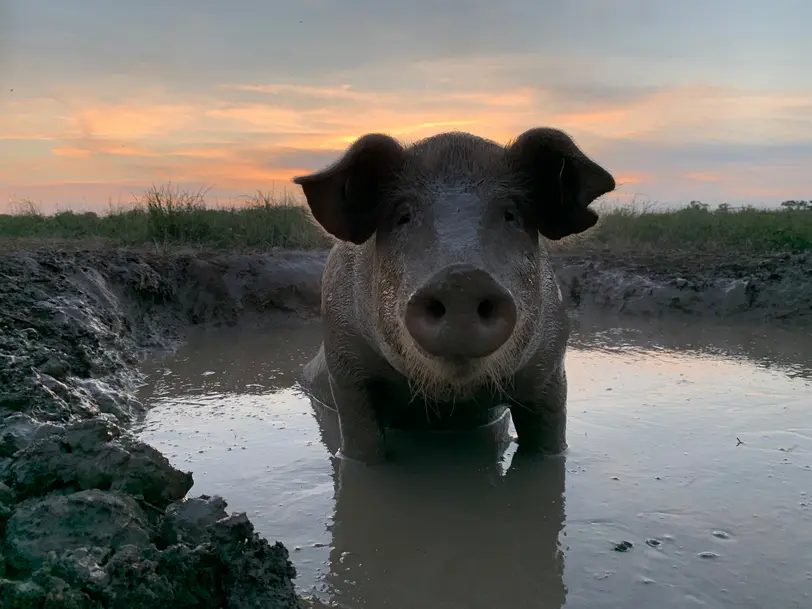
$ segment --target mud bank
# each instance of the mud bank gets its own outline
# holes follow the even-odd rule
[[[230,325],[271,316],[314,316],[318,313],[320,276],[326,253],[279,252],[264,254],[155,253],[96,249],[91,251],[43,250],[0,254],[0,606],[7,607],[300,607],[291,581],[296,576],[285,546],[259,538],[245,514],[227,514],[225,501],[218,497],[185,498],[193,484],[192,474],[173,468],[161,453],[131,437],[126,426],[143,413],[143,407],[133,396],[139,360],[149,352],[174,346],[192,324]],[[669,314],[797,320],[812,319],[812,256],[778,256],[748,261],[692,255],[650,258],[606,252],[570,252],[553,254],[564,295],[571,307],[657,317]]]
[[[209,260],[199,255],[154,256],[119,252],[42,252],[0,255],[0,604],[4,609],[42,607],[224,607],[291,608],[301,606],[291,583],[296,574],[284,545],[259,538],[245,514],[228,514],[222,498],[203,496],[182,502],[193,485],[193,474],[173,468],[162,454],[130,436],[125,427],[144,411],[131,394],[138,379],[134,368],[146,350],[170,347],[192,323],[231,324],[254,313],[317,310],[319,256],[279,254],[271,257]]]
[[[659,317],[671,315],[735,319],[763,322],[780,320],[805,323],[812,319],[812,254],[779,254],[767,256],[744,256],[740,254],[678,253],[637,253],[602,251],[556,252],[553,257],[563,294],[570,307],[636,316]]]

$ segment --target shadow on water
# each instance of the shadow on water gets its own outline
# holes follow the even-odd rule
[[[712,325],[696,322],[577,319],[572,339],[570,451],[566,457],[537,459],[516,452],[508,416],[476,433],[389,432],[395,459],[385,466],[371,468],[337,459],[338,433],[335,417],[312,406],[295,384],[302,367],[314,354],[320,339],[320,324],[280,326],[265,330],[237,328],[195,336],[174,357],[145,366],[150,381],[139,396],[154,406],[138,432],[180,465],[194,470],[197,493],[223,494],[233,510],[248,512],[260,532],[289,546],[301,589],[348,608],[430,609],[516,607],[584,609],[634,606],[683,607],[805,607],[812,576],[802,565],[811,556],[795,532],[810,524],[806,495],[798,488],[812,481],[808,458],[812,430],[797,417],[808,378],[812,378],[812,342],[808,331]],[[752,397],[750,411],[732,408],[741,379],[725,377],[714,395],[705,359],[733,374],[754,374],[752,365],[781,374],[764,380],[775,385]],[[744,446],[720,446],[718,435],[733,415],[746,432]],[[635,547],[625,554],[613,550],[614,542],[631,539]],[[605,385],[617,378],[622,391],[608,392]],[[686,418],[686,399],[695,399],[691,416]],[[690,379],[677,385],[680,370]]]

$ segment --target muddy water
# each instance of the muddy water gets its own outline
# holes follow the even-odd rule
[[[289,327],[266,332],[229,330],[194,337],[177,356],[150,364],[143,396],[153,407],[138,432],[181,466],[195,471],[195,493],[223,494],[233,510],[246,511],[266,538],[284,541],[299,572],[298,587],[347,608],[555,608],[688,607],[787,608],[812,606],[812,336],[809,332],[683,324],[613,322],[607,319],[578,322],[567,361],[570,384],[569,451],[565,458],[521,461],[510,444],[497,459],[494,435],[398,436],[398,460],[381,468],[347,467],[339,489],[334,483],[336,470],[306,399],[295,388],[295,376],[318,344],[318,327]]]

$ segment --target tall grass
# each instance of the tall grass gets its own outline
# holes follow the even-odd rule
[[[54,239],[75,241],[100,240],[115,245],[188,246],[215,249],[265,249],[275,247],[304,249],[325,248],[332,242],[310,217],[306,207],[289,195],[258,192],[238,205],[214,208],[205,205],[205,191],[188,192],[170,185],[150,188],[130,209],[112,209],[106,214],[64,212],[45,216],[29,203],[20,204],[15,213],[0,216],[0,240],[13,238]],[[711,210],[696,201],[688,207],[669,211],[659,211],[637,205],[604,210],[596,228],[557,244],[558,248],[579,247],[606,247],[611,249],[662,251],[735,251],[744,254],[812,251],[812,206],[771,209],[749,208],[736,210],[725,208]]]
[[[768,209],[748,207],[736,210],[725,208],[710,210],[705,206],[694,202],[691,206],[671,211],[652,211],[635,207],[622,207],[603,214],[595,228],[583,234],[580,241],[618,249],[642,248],[668,250],[734,251],[745,253],[812,252],[812,209]]]
[[[322,248],[330,245],[330,240],[313,221],[306,208],[289,196],[277,196],[259,191],[240,205],[213,208],[206,205],[205,191],[183,191],[170,185],[150,188],[130,209],[111,209],[103,216],[92,212],[78,213],[66,211],[47,216],[39,213],[33,205],[25,203],[15,214],[0,215],[0,238],[43,238],[69,240],[102,240],[117,245],[148,245],[167,246],[178,245],[219,249],[230,248],[266,249],[274,247],[304,249]]]

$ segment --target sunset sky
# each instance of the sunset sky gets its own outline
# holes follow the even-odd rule
[[[110,202],[127,204],[144,187],[169,180],[182,187],[212,186],[209,195],[220,202],[259,190],[301,192],[289,179],[331,163],[353,139],[369,131],[387,132],[407,142],[442,131],[460,128],[505,143],[529,127],[545,125],[566,129],[589,154],[614,173],[620,185],[615,196],[679,204],[690,201],[773,204],[792,198],[812,199],[812,6],[808,0],[555,0],[467,0],[376,2],[371,0],[223,1],[0,0],[0,212],[24,197],[47,209],[63,208],[104,210]]]

